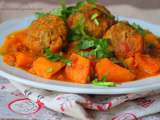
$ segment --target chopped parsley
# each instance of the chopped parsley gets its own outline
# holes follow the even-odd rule
[[[93,80],[92,83],[93,85],[98,86],[102,86],[113,87],[117,86],[117,84],[113,82],[101,81],[100,82],[97,78]]]
[[[70,6],[66,7],[65,11],[64,11],[67,15],[68,17],[70,14],[74,14],[74,13],[79,11],[81,7],[85,5],[87,3],[94,3],[97,1],[95,0],[87,0],[83,1],[77,0],[78,1],[75,6]]]
[[[110,13],[110,14],[107,15],[107,19],[108,18],[112,20],[116,19],[115,18],[115,16]]]
[[[78,40],[78,44],[77,44],[76,48],[80,50],[84,50],[91,49],[87,54],[89,56],[95,56],[97,58],[111,57],[113,56],[113,52],[111,52],[108,48],[109,44],[109,40],[108,40],[101,38],[97,38],[87,35],[87,33],[85,31],[85,20],[84,16],[81,16],[75,25],[75,27],[74,25],[70,31],[68,38],[68,39],[72,41],[77,40]],[[93,16],[93,17],[94,18],[96,15]]]
[[[64,57],[64,56],[57,54],[52,53],[50,49],[48,48],[47,48],[44,50],[44,54],[49,60],[54,61],[60,61],[67,65],[71,65],[71,61]]]
[[[49,13],[40,12],[36,12],[35,14],[37,18],[39,18],[49,15]]]
[[[59,16],[59,17],[64,18],[65,18],[65,15],[63,13],[63,9],[64,11],[63,7],[58,7],[60,8],[56,8],[52,10],[49,12],[51,16],[52,15]]]
[[[91,16],[91,20],[94,21],[94,22],[98,27],[100,23],[99,24],[98,18],[97,20],[98,15],[99,14],[95,13]]]
[[[79,55],[83,57],[89,57],[90,55],[90,53],[88,52],[80,52]]]
[[[79,40],[83,38],[83,36],[87,36],[85,32],[85,24],[84,26],[85,22],[85,19],[83,15],[81,16],[80,16],[78,21],[76,23],[70,30],[68,36],[68,40],[72,41],[77,40]]]
[[[97,18],[99,16],[97,15],[99,14],[95,13],[91,16],[91,20],[93,20]]]
[[[113,57],[114,56],[113,52],[108,49],[109,44],[108,41],[109,40],[104,39],[100,38],[102,39],[99,39],[87,36],[87,37],[81,39],[78,44],[77,47],[81,50],[85,50],[89,48],[92,48],[92,50],[91,50],[87,53],[89,57],[90,56],[95,56],[97,58]]]
[[[64,21],[66,21],[68,16],[71,14],[72,14],[79,11],[81,7],[85,5],[87,3],[94,3],[97,1],[95,0],[90,0],[82,1],[78,1],[75,6],[66,6],[65,0],[60,0],[61,6],[62,7],[55,8],[49,12],[45,13],[46,12],[39,12],[35,13],[37,18],[39,18],[49,15],[53,15],[61,17]]]
[[[108,82],[107,79],[108,72],[107,71],[107,75],[102,76],[101,80],[98,80],[98,78],[95,78],[92,82],[93,85],[98,86],[102,86],[113,87],[117,86],[117,84],[113,82]]]
[[[87,34],[85,32],[85,24],[84,26],[85,22],[85,19],[83,15],[79,17],[79,19],[76,24],[71,30],[74,31],[75,34],[83,36],[87,36]]]
[[[139,25],[135,23],[134,22],[131,26],[138,32],[143,36],[145,36],[145,35],[147,31],[145,30]]]
[[[101,80],[101,81],[106,82],[107,81],[107,77],[108,76],[104,75]]]
[[[96,3],[98,1],[96,0],[86,0],[86,2],[91,3]]]
[[[94,19],[94,22],[98,27],[100,23],[99,23],[98,19]]]
[[[69,59],[62,57],[61,58],[61,62],[62,62],[67,65],[70,66],[72,63]]]
[[[55,61],[57,61],[61,59],[61,56],[57,54],[53,54],[49,48],[46,48],[44,51],[45,56],[50,60]]]
[[[93,48],[95,46],[95,42],[94,38],[88,37],[82,37],[80,41],[79,42],[77,47],[81,50],[85,50],[89,48]]]

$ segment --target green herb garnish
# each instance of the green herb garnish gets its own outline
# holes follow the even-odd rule
[[[71,61],[64,57],[64,56],[57,54],[52,53],[50,49],[48,48],[47,48],[44,50],[44,54],[49,60],[54,61],[60,61],[67,65],[71,65]]]
[[[64,0],[60,0],[61,7],[56,8],[52,10],[51,11],[46,13],[44,12],[39,12],[35,13],[37,18],[39,18],[49,15],[53,15],[61,17],[64,21],[66,21],[69,15],[79,11],[81,7],[85,5],[87,3],[95,3],[96,1],[97,0],[92,0],[78,1],[75,6],[66,6],[66,1]]]
[[[90,55],[90,53],[88,52],[80,52],[79,55],[83,57],[89,57]]]
[[[83,15],[81,16],[80,16],[78,21],[77,22],[71,29],[69,32],[68,39],[72,41],[77,40],[79,40],[87,36],[87,34],[85,32],[85,19]]]
[[[95,13],[91,16],[91,20],[93,20],[97,18],[99,16],[97,15],[99,14]]]
[[[98,86],[102,86],[113,87],[117,86],[117,84],[113,82],[108,82],[102,81],[98,81],[97,77],[96,80],[95,78],[92,82],[93,85]]]
[[[40,12],[36,12],[35,14],[37,18],[39,18],[49,15],[49,13]]]
[[[56,8],[50,11],[49,13],[52,15],[58,16],[64,18],[65,17],[63,13],[63,8],[61,7],[57,8]]]
[[[81,1],[77,0],[77,2],[75,6],[66,6],[65,1],[66,0],[61,0],[62,11],[61,9],[59,13],[61,13],[63,16],[63,18],[67,18],[70,14],[74,14],[74,13],[79,11],[81,7],[85,5],[87,3],[94,3],[97,1],[95,0],[89,0]]]
[[[98,19],[94,19],[94,22],[98,27],[100,23],[99,23]]]
[[[112,20],[115,19],[115,16],[110,13],[111,14],[107,15],[107,19],[108,18]],[[118,19],[118,18],[117,17],[117,19]]]
[[[78,47],[80,50],[84,50],[89,48],[93,48],[92,49],[89,54],[96,57],[97,58],[111,57],[113,56],[113,52],[111,52],[108,48],[109,45],[108,40],[104,39],[99,39],[91,37],[86,37],[86,40],[82,39],[82,41],[81,39],[78,45]]]
[[[135,23],[134,22],[131,26],[138,32],[143,36],[145,36],[145,35],[147,31],[145,30],[139,25]]]
[[[85,0],[89,3],[96,3],[98,1],[96,0]]]
[[[87,1],[83,1],[85,2],[81,1],[77,2],[78,3],[74,6],[66,6],[66,4],[65,0],[60,0],[61,7],[55,8],[52,10],[46,13],[44,12],[39,12],[35,13],[37,18],[39,18],[49,15],[53,15],[61,17],[64,21],[66,21],[69,15],[79,11],[82,6],[86,4]]]
[[[81,16],[74,27],[71,29],[75,31],[75,34],[78,34],[83,36],[87,36],[85,32],[85,27],[84,23],[85,25],[85,20],[84,16]]]
[[[79,20],[77,22],[75,26],[70,30],[69,37],[68,39],[73,40],[77,40],[79,41],[77,45],[77,49],[81,50],[85,50],[91,48],[90,52],[88,54],[92,56],[95,56],[97,58],[112,57],[113,56],[113,52],[111,52],[108,48],[109,44],[108,40],[102,38],[98,38],[92,37],[88,35],[87,34],[85,31],[85,20],[84,16],[81,16]],[[94,18],[96,15],[93,16],[93,17]]]
[[[94,22],[98,27],[100,23],[99,24],[98,18],[97,20],[98,15],[99,14],[95,13],[91,16],[91,20],[94,21]]]
[[[111,57],[113,56],[113,52],[111,52],[108,48],[108,40],[104,39],[98,39],[91,37],[84,37],[86,38],[81,38],[81,41],[80,39],[78,46],[77,44],[78,49],[83,50],[85,50],[89,48],[91,48],[93,49],[89,51],[91,52],[88,52],[89,55],[94,56],[97,58]]]
[[[106,82],[107,81],[107,77],[108,76],[104,75],[101,80],[101,81]]]
[[[115,87],[117,84],[113,82],[108,82],[107,79],[108,72],[107,71],[107,75],[102,76],[101,80],[98,80],[98,78],[95,78],[92,82],[93,85],[98,86],[104,86],[111,87]]]
[[[89,37],[85,37],[81,38],[81,39],[77,47],[81,50],[85,50],[89,48],[93,48],[95,45],[95,40],[93,38]]]
[[[61,56],[57,54],[53,54],[49,48],[46,48],[44,51],[45,56],[50,60],[55,61],[57,61],[61,59]]]
[[[61,62],[62,62],[67,65],[70,66],[72,63],[69,59],[62,57],[61,58]]]

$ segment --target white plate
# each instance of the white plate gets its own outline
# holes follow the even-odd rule
[[[66,92],[72,93],[91,94],[118,94],[135,93],[154,90],[160,89],[160,76],[154,77],[149,78],[137,81],[125,83],[120,85],[116,87],[100,87],[94,86],[90,84],[86,84],[84,85],[80,84],[76,84],[65,82],[53,80],[47,80],[30,74],[24,71],[7,65],[3,63],[2,58],[0,58],[0,76],[7,78],[7,79],[15,81],[20,83],[38,88],[55,91]],[[11,32],[27,27],[31,22],[34,18],[35,19],[33,16],[29,16],[29,17],[12,20],[5,22],[0,25],[0,44],[2,44],[5,37],[5,36]],[[156,34],[156,35],[160,35],[160,27],[159,25],[155,25],[144,21],[130,18],[120,17],[118,18],[121,20],[130,20],[128,21],[132,23],[134,22],[141,25],[141,26],[150,30]]]

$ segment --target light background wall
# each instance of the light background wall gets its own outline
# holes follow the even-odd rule
[[[142,19],[149,21],[153,23],[160,24],[160,0],[98,0],[105,4],[111,11],[113,14],[118,15],[127,16]],[[58,0],[0,0],[0,22],[2,22],[6,20],[11,19],[18,17],[21,17],[33,14],[34,13],[37,11],[46,11],[51,9],[55,7],[54,6],[58,5]],[[73,3],[76,1],[74,0],[66,0],[68,4]]]

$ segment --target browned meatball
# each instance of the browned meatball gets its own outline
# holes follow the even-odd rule
[[[86,3],[85,5],[81,7],[79,11],[69,16],[68,20],[68,24],[69,28],[73,28],[80,19],[81,15],[82,16],[85,18],[85,29],[86,33],[92,36],[97,37],[102,37],[105,32],[115,21],[113,16],[111,15],[110,11],[107,10],[104,6],[97,4],[90,3]],[[92,18],[93,15],[97,15],[96,16],[97,21],[94,21]],[[97,22],[99,23],[96,23]]]
[[[114,50],[115,50],[115,53],[117,57],[122,58],[126,58],[132,56],[136,53],[142,53],[143,51],[144,42],[142,36],[133,28],[127,23],[123,22],[120,22],[114,25],[108,30],[104,36],[104,38],[106,38],[110,40]]]
[[[63,20],[60,18],[56,16],[54,16],[48,15],[50,16],[45,16],[38,19],[32,22],[32,24],[28,27],[27,34],[26,44],[30,49],[33,53],[40,55],[43,53],[44,49],[45,48],[49,48],[54,52],[58,52],[66,43],[67,29]]]

